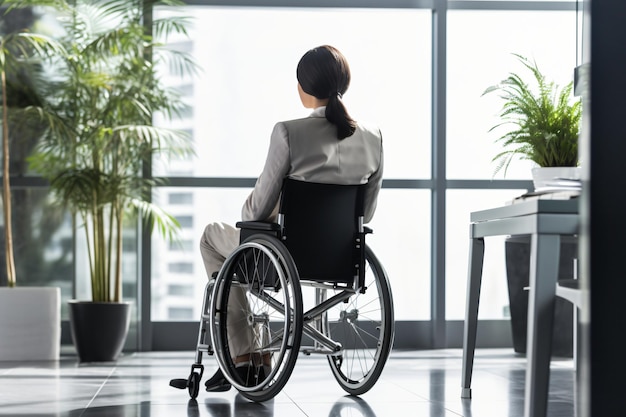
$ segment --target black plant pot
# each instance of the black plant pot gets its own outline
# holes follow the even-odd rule
[[[130,303],[114,303],[69,301],[69,314],[72,337],[80,362],[108,362],[117,360],[122,350],[128,333],[130,321]]]
[[[529,287],[530,251],[530,236],[515,236],[505,239],[505,249],[506,267],[509,296],[512,334],[514,349],[516,353],[526,353],[527,333],[528,291],[523,288]],[[573,307],[571,303],[557,297],[555,303],[552,349],[552,355],[559,357],[573,357]],[[577,250],[577,239],[573,237],[561,237],[561,243],[558,279],[572,279],[574,275],[573,260],[578,257]]]

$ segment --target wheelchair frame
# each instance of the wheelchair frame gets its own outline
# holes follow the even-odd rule
[[[206,284],[194,361],[188,379],[171,380],[170,385],[187,390],[192,399],[197,398],[204,369],[202,364],[203,354],[215,355],[219,366],[227,380],[244,396],[253,401],[266,401],[277,395],[288,381],[294,367],[299,353],[326,355],[333,374],[340,386],[351,395],[361,395],[372,388],[381,374],[393,344],[394,334],[393,301],[387,274],[373,252],[365,243],[365,235],[372,230],[363,226],[362,217],[358,219],[358,231],[354,244],[362,254],[362,261],[357,266],[353,282],[333,282],[300,278],[296,264],[283,241],[283,219],[280,215],[277,223],[253,222],[241,222],[236,225],[242,228],[242,242],[226,260],[216,277]],[[253,335],[255,351],[250,353],[250,362],[258,371],[244,380],[236,371],[235,353],[231,351],[231,339],[239,334],[239,328],[249,329],[244,333]],[[302,288],[312,288],[315,293],[315,306],[303,312]],[[311,340],[311,345],[302,346],[303,334]],[[246,302],[234,307],[243,292]],[[238,315],[243,316],[238,326],[232,325]],[[272,366],[265,363],[268,357]]]

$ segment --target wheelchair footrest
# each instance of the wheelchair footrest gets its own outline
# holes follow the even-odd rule
[[[171,381],[170,379],[169,385],[175,388],[180,389],[186,389],[188,385],[188,380],[186,379],[172,379]]]

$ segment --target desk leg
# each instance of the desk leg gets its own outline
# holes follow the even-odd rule
[[[531,239],[531,258],[529,282],[530,286],[528,316],[527,365],[525,389],[525,417],[546,417],[548,395],[555,298],[560,252],[560,235],[544,235],[532,234]]]
[[[463,354],[462,375],[462,389],[461,398],[471,398],[471,381],[473,366],[476,341],[478,308],[483,265],[484,251],[484,238],[471,238],[470,243],[468,277],[466,305],[466,314],[464,326]]]

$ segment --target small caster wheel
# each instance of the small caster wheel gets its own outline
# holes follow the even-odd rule
[[[197,398],[199,392],[201,379],[201,375],[197,373],[193,372],[192,372],[189,377],[187,386],[190,397],[193,399]]]

